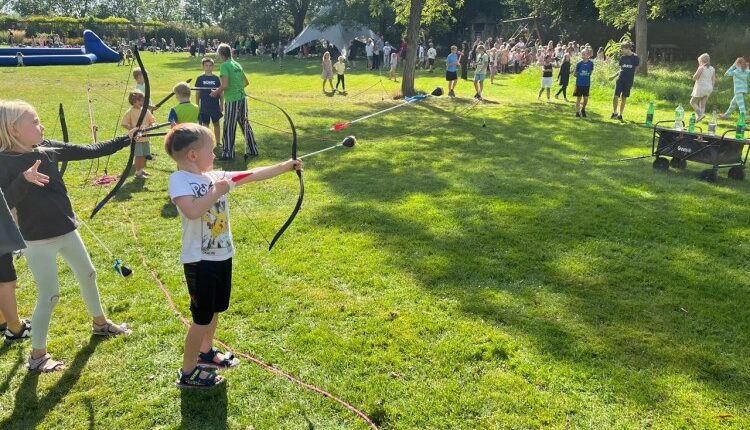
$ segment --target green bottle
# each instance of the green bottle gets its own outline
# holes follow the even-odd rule
[[[646,118],[646,125],[649,126],[653,126],[653,123],[655,111],[654,103],[655,102],[651,101],[648,108]]]
[[[744,113],[740,113],[740,116],[736,126],[736,139],[739,140],[744,140],[745,138],[746,119]]]
[[[689,126],[688,130],[690,133],[694,133],[696,128],[696,114],[694,113],[692,113],[689,122]]]

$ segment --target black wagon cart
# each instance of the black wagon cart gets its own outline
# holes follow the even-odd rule
[[[652,149],[652,155],[655,159],[652,166],[656,169],[665,171],[670,168],[685,169],[688,161],[706,164],[712,167],[701,172],[700,178],[710,182],[718,180],[718,170],[722,168],[728,168],[728,178],[742,180],[746,178],[745,166],[750,148],[746,140],[739,140],[726,136],[736,130],[729,130],[720,135],[709,135],[659,126],[663,123],[670,123],[670,121],[663,121],[656,124],[653,130]]]

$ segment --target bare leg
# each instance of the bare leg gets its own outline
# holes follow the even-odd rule
[[[189,329],[185,341],[184,353],[182,369],[184,374],[189,374],[195,369],[203,340],[205,338],[206,334],[209,329],[209,325],[200,325],[193,323]]]
[[[628,98],[623,96],[621,99],[620,104],[620,108],[619,115],[622,116],[624,112],[626,104],[627,99]]]
[[[615,96],[613,98],[613,113],[617,113],[618,111],[618,109],[619,97]]]
[[[0,323],[7,323],[8,327],[15,333],[20,332],[22,328],[17,309],[17,304],[15,291],[16,287],[16,282],[9,282],[7,283],[0,283]]]

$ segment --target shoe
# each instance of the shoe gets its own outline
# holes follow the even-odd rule
[[[719,118],[722,119],[729,119],[729,116],[725,114],[719,114]]]
[[[555,97],[556,100],[559,100],[559,94],[556,94]]]
[[[705,114],[701,114],[696,120],[696,122],[701,122],[704,118],[705,120],[706,115]]]
[[[579,118],[581,117],[581,113],[580,112],[576,112],[576,117]]]
[[[148,155],[144,157],[147,159],[145,160],[152,161],[153,161],[154,158],[153,155]]]
[[[32,328],[31,321],[27,320],[21,320],[21,331],[18,333],[14,333],[11,329],[6,326],[4,332],[5,342],[12,342],[27,339],[31,337]]]
[[[455,97],[455,94],[453,90],[450,90],[449,93],[449,97],[453,97],[451,98]]]
[[[584,118],[588,117],[587,116],[586,110],[584,109],[582,109],[581,112],[581,116]]]
[[[625,120],[623,118],[622,115],[617,115],[617,118],[616,119],[622,122]]]
[[[618,119],[618,115],[617,113],[613,113],[610,118],[611,119]]]
[[[551,100],[549,99],[547,99],[546,104],[549,104],[547,105],[551,104]]]

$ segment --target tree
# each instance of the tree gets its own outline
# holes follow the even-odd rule
[[[402,94],[405,96],[410,96],[415,94],[414,82],[417,59],[417,53],[419,41],[420,28],[422,24],[426,25],[438,20],[454,16],[453,12],[455,8],[459,8],[463,6],[463,0],[410,0],[410,2],[396,0],[392,0],[393,7],[396,11],[396,22],[399,23],[407,22],[407,45],[406,61],[404,65],[404,74],[402,80]]]
[[[675,0],[638,0],[636,4],[631,0],[594,0],[595,4],[599,10],[599,19],[620,28],[636,29],[636,52],[641,58],[640,73],[647,74],[647,30],[648,20],[665,16],[672,13],[681,15],[694,14],[698,15],[721,12],[730,12],[743,10],[748,4],[748,0],[689,0],[685,1]]]

